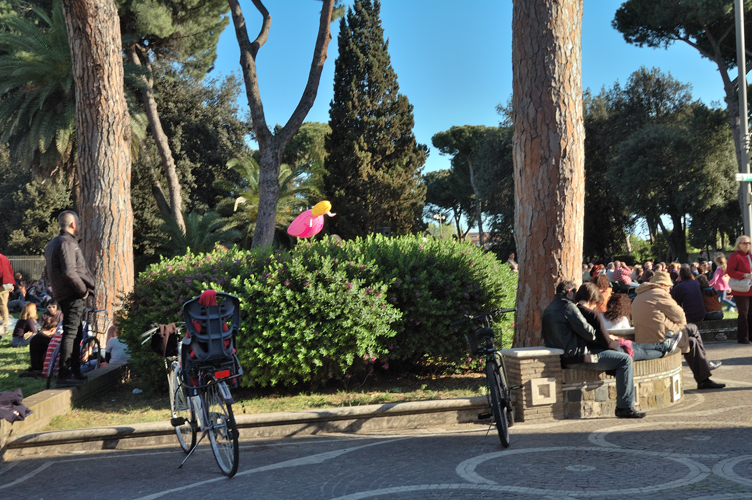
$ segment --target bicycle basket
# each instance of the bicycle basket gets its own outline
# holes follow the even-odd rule
[[[189,343],[186,355],[190,360],[202,365],[207,364],[219,364],[232,358],[235,352],[234,339],[239,327],[239,301],[237,297],[229,294],[207,290],[200,296],[185,303],[183,307],[183,311]]]
[[[150,347],[152,351],[164,357],[170,357],[178,355],[178,343],[179,337],[178,330],[175,324],[172,323],[167,325],[158,325],[158,329],[154,334],[151,339]]]
[[[464,334],[471,354],[478,355],[485,353],[486,348],[488,347],[489,339],[493,339],[494,335],[494,332],[492,328],[480,328],[473,333],[472,336],[469,334]]]

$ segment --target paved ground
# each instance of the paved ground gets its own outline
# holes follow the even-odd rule
[[[730,385],[725,390],[698,392],[687,370],[684,401],[670,409],[653,411],[644,420],[619,420],[612,418],[516,425],[512,430],[512,447],[503,451],[494,432],[487,435],[485,426],[470,425],[378,435],[334,435],[241,443],[240,468],[237,476],[229,481],[220,475],[209,449],[203,446],[182,469],[176,469],[183,456],[176,446],[138,451],[86,453],[20,460],[0,465],[0,498],[25,499],[218,499],[388,499],[502,498],[509,499],[580,497],[592,498],[752,499],[752,345],[708,344],[711,359],[723,359],[724,365],[714,372],[714,378]]]

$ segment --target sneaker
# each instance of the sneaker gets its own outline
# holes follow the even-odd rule
[[[644,412],[640,412],[636,411],[634,407],[630,408],[617,408],[614,415],[618,418],[644,418],[647,414]]]
[[[669,355],[673,353],[676,349],[682,337],[683,333],[684,332],[680,331],[676,333],[669,332],[665,335],[665,339],[663,343],[665,347],[664,357]]]
[[[721,366],[722,365],[722,361],[709,361],[709,366],[710,370],[714,370]]]
[[[721,389],[725,387],[725,384],[717,383],[716,383],[709,378],[705,380],[698,383],[698,390],[717,389]]]

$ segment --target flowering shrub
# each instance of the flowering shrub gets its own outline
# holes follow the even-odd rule
[[[164,363],[141,342],[140,333],[149,329],[152,323],[179,322],[183,303],[209,288],[237,295],[241,303],[241,323],[236,348],[245,373],[244,385],[293,385],[299,383],[319,384],[331,379],[346,379],[377,363],[388,369],[390,362],[406,365],[432,359],[468,366],[468,357],[463,330],[450,329],[448,324],[466,314],[497,307],[513,307],[517,276],[491,254],[465,243],[408,237],[392,238],[377,236],[336,244],[328,239],[302,243],[289,251],[223,249],[219,247],[207,254],[188,255],[159,262],[140,274],[123,310],[120,325],[120,335],[129,345],[133,365],[147,382],[164,386]],[[496,325],[507,343],[511,343],[511,318]]]

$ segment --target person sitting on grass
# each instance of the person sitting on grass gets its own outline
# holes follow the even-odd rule
[[[19,347],[26,346],[29,344],[31,337],[37,333],[37,311],[36,304],[30,302],[24,306],[14,329],[11,345],[14,347]]]
[[[30,362],[30,368],[18,376],[22,378],[32,378],[39,379],[43,378],[43,369],[46,353],[51,340],[57,330],[59,322],[52,316],[47,316],[42,325],[40,332],[33,336],[29,342]]]
[[[723,314],[721,301],[719,302],[717,293],[715,289],[709,285],[709,282],[707,276],[700,274],[696,280],[700,287],[706,312],[704,319],[704,321],[715,320],[719,320],[723,319],[724,314]]]
[[[62,322],[63,318],[62,312],[59,308],[57,301],[53,300],[48,303],[46,312],[44,312],[40,321],[40,326],[46,322],[48,318],[50,318],[58,323]]]

